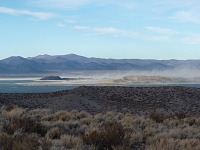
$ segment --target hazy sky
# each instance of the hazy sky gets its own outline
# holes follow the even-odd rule
[[[200,59],[200,0],[0,0],[0,59],[11,56],[22,56],[26,57],[44,54],[56,55],[73,53],[90,57],[119,58],[139,58],[170,59]]]

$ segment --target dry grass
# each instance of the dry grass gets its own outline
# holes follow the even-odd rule
[[[165,150],[200,150],[200,117],[195,117],[187,116],[182,113],[177,114],[174,116],[165,116],[164,114],[155,112],[145,116],[141,116],[111,112],[96,114],[98,115],[92,115],[86,112],[72,111],[69,112],[65,111],[53,112],[46,109],[25,109],[14,106],[4,106],[0,108],[0,149],[14,149],[18,150],[29,149],[39,149],[46,150],[50,149],[55,150],[57,149],[62,150],[68,149],[85,150],[105,149],[112,150],[128,149]]]

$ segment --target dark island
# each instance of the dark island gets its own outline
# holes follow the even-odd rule
[[[62,78],[59,76],[46,76],[40,79],[41,80],[45,80],[43,81],[48,80],[75,80],[80,78]]]
[[[58,76],[46,76],[40,79],[41,80],[62,80],[64,79]]]
[[[86,79],[90,79],[88,78],[62,78],[59,76],[46,76],[40,79],[41,80],[45,80],[43,81],[47,80],[45,81],[52,80],[75,80]]]

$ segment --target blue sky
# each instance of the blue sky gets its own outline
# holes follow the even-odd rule
[[[131,58],[154,59],[200,59],[200,0],[142,0],[64,0],[0,0],[0,59],[12,56],[21,56],[26,57],[39,55],[43,54],[56,55],[68,54],[73,53],[89,57],[116,58]]]

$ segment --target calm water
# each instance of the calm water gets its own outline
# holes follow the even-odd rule
[[[16,84],[17,83],[24,83],[33,82],[33,80],[0,80],[0,93],[38,93],[53,92],[63,90],[67,90],[77,88],[74,86],[31,86]],[[166,86],[180,86],[193,87],[200,88],[200,84],[172,84],[170,85],[163,85]],[[135,86],[130,86],[133,87],[157,87],[161,85],[133,85]]]
[[[66,90],[76,88],[73,86],[30,86],[15,84],[17,83],[21,83],[34,82],[31,80],[2,80],[4,81],[0,81],[0,93],[38,93],[53,92],[62,90]]]

